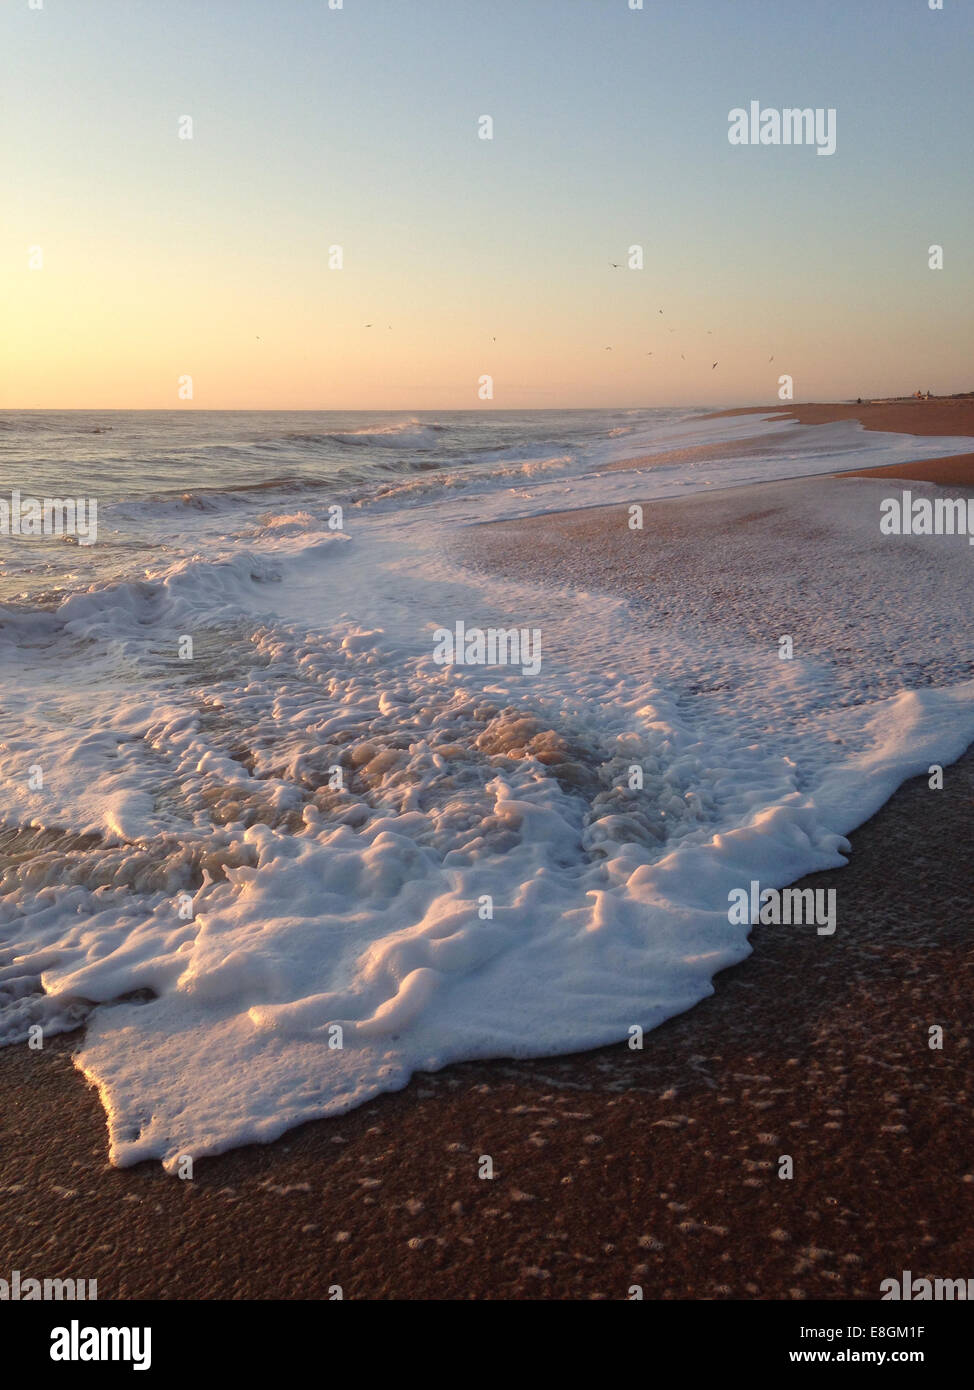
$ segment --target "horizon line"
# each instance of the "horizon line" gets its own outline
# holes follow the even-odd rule
[[[243,413],[266,414],[324,413],[363,414],[473,414],[580,413],[590,411],[630,411],[664,409],[706,410],[745,409],[781,409],[795,406],[817,404],[857,404],[857,398],[848,397],[825,401],[803,400],[756,403],[752,400],[695,404],[624,404],[580,406],[508,407],[342,407],[324,406],[250,407],[149,406],[135,407],[101,406],[0,406],[0,414],[27,413],[159,413],[178,414]],[[915,399],[911,396],[863,396],[861,401],[890,401]],[[944,400],[974,395],[972,391],[931,397]]]

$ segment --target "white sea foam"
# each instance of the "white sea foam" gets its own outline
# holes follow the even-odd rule
[[[87,1024],[77,1063],[99,1086],[109,1117],[111,1157],[118,1164],[216,1152],[349,1107],[457,1058],[546,1054],[620,1041],[634,1023],[650,1028],[708,995],[714,973],[748,955],[747,929],[727,923],[727,891],[755,878],[769,888],[844,862],[849,834],[908,777],[957,758],[974,737],[974,682],[849,698],[826,661],[780,661],[712,632],[644,628],[623,599],[471,574],[449,554],[465,523],[767,477],[835,470],[839,458],[888,463],[969,443],[869,436],[841,426],[814,433],[814,451],[662,468],[645,474],[541,473],[516,495],[504,474],[401,508],[353,509],[345,533],[329,533],[322,509],[260,509],[240,532],[194,531],[194,548],[157,559],[143,579],[98,584],[35,619],[0,617],[16,666],[5,661],[0,766],[7,810],[0,841],[0,1037],[16,1041],[39,1021],[51,1032]],[[511,618],[544,631],[543,671],[439,665],[432,632],[455,621],[504,627]],[[847,488],[833,533],[817,537],[822,563],[858,543],[865,565],[909,563],[896,551],[877,561],[873,482]],[[966,605],[968,550],[936,536],[924,541],[956,578],[957,615],[917,592],[918,617],[945,636]],[[741,438],[739,420],[661,430],[657,446]],[[720,688],[687,701],[686,671],[721,669]],[[194,634],[195,660],[180,665],[176,648],[181,634]],[[629,791],[627,771],[642,768],[643,788]]]

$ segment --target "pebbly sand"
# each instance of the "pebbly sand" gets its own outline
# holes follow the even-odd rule
[[[974,1161],[970,1141],[972,1039],[971,872],[958,844],[958,826],[970,825],[974,800],[974,753],[967,753],[935,795],[922,778],[910,783],[854,836],[850,866],[806,881],[842,891],[843,927],[826,944],[805,929],[755,928],[753,957],[717,978],[714,997],[647,1036],[641,1053],[623,1046],[539,1062],[468,1064],[416,1077],[405,1092],[377,1099],[349,1115],[304,1126],[267,1147],[252,1147],[199,1163],[192,1183],[166,1176],[157,1164],[117,1171],[107,1166],[102,1108],[70,1061],[71,1038],[56,1039],[39,1054],[17,1046],[0,1054],[0,1268],[41,1277],[97,1278],[101,1298],[326,1298],[337,1283],[347,1298],[625,1298],[635,1282],[648,1298],[878,1298],[880,1281],[905,1269],[960,1277],[971,1270]],[[931,1022],[946,1029],[942,1052],[926,1046]],[[775,1176],[783,1152],[795,1159],[794,1180]],[[492,1156],[496,1177],[477,1179],[481,1154]],[[926,847],[917,851],[915,827],[923,818]]]
[[[842,928],[826,940],[809,928],[756,927],[751,959],[717,977],[715,996],[646,1036],[643,1051],[618,1046],[544,1061],[471,1063],[415,1077],[404,1092],[381,1097],[345,1116],[302,1126],[271,1145],[250,1147],[198,1163],[192,1182],[168,1177],[155,1163],[118,1171],[108,1166],[101,1104],[69,1059],[77,1036],[0,1050],[0,1276],[95,1278],[102,1298],[328,1298],[338,1285],[346,1298],[625,1299],[636,1284],[647,1298],[878,1298],[880,1281],[903,1270],[961,1277],[971,1271],[974,1156],[970,1148],[973,877],[966,853],[974,804],[973,749],[932,793],[923,777],[909,783],[853,837],[850,866],[802,881],[841,892]],[[659,546],[635,566],[623,530],[602,509],[482,529],[468,559],[513,573],[539,560],[566,582],[623,589],[637,602],[666,591],[700,619],[749,632],[761,594],[760,574],[748,560],[773,533],[786,549],[795,488],[849,486],[824,480],[741,489],[647,507]],[[737,571],[695,583],[701,543],[740,555]],[[801,582],[853,583],[854,573],[816,577],[812,553]],[[927,1047],[931,1024],[945,1028],[943,1051]],[[782,1153],[795,1161],[792,1181],[776,1176]],[[494,1179],[478,1178],[480,1156],[493,1159]]]

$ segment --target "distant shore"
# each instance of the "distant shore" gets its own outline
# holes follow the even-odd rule
[[[750,415],[777,415],[792,418],[800,424],[817,425],[848,419],[858,419],[866,429],[888,432],[933,436],[942,435],[974,435],[974,393],[955,396],[918,399],[914,397],[877,399],[852,402],[785,404],[779,405],[743,407],[713,413],[707,418],[727,418]]]
[[[959,396],[918,398],[896,398],[848,403],[823,403],[741,408],[718,412],[709,417],[714,419],[751,415],[789,419],[803,425],[820,425],[845,420],[857,420],[866,430],[924,436],[974,436],[974,393]],[[928,459],[916,463],[864,470],[851,470],[849,476],[892,476],[953,486],[974,487],[974,452],[940,459]]]

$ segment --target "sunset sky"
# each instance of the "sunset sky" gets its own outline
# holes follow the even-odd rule
[[[0,407],[179,408],[178,378],[192,375],[195,408],[478,409],[478,378],[493,375],[495,408],[744,403],[776,400],[779,373],[793,374],[797,400],[926,390],[945,393],[974,387],[974,187],[970,175],[974,98],[970,69],[974,7],[954,0],[931,12],[925,0],[678,0],[647,0],[641,12],[621,0],[351,0],[335,11],[321,0],[47,0],[0,3]],[[733,147],[727,140],[729,111],[754,99],[769,107],[835,107],[838,151],[828,158],[807,147]],[[644,270],[612,269],[633,243],[644,246]],[[945,269],[928,269],[930,244],[944,245]],[[328,247],[343,247],[344,269],[328,269]],[[478,119],[493,117],[494,140],[478,139]],[[181,116],[193,117],[193,139],[177,138]],[[29,269],[29,247],[41,247],[44,268]]]

